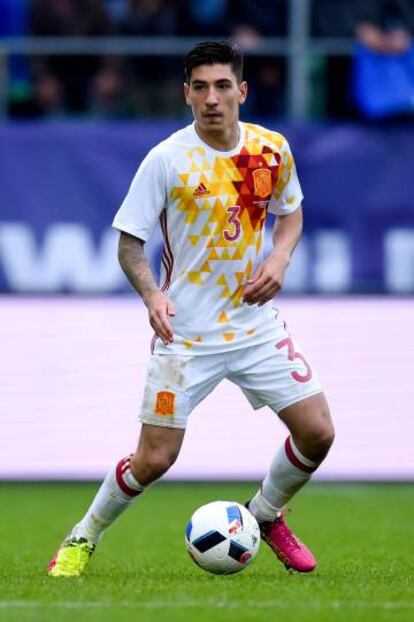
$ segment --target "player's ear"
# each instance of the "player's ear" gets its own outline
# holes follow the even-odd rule
[[[248,92],[248,86],[246,81],[242,81],[239,86],[239,104],[243,104],[246,100]]]
[[[190,87],[188,83],[186,81],[183,86],[184,86],[184,94],[185,100],[187,105],[190,105],[189,96]]]

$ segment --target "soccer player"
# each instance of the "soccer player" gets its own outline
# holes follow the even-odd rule
[[[154,147],[143,161],[112,224],[120,231],[119,259],[124,272],[145,303],[154,335],[140,415],[142,426],[136,452],[120,460],[108,474],[85,516],[73,527],[48,566],[50,576],[81,576],[104,530],[143,493],[147,486],[162,476],[176,460],[183,442],[188,415],[226,377],[240,387],[255,410],[268,405],[288,427],[289,435],[276,452],[265,479],[247,505],[260,524],[262,536],[285,566],[304,573],[313,570],[317,563],[311,551],[292,534],[284,519],[283,507],[310,478],[325,457],[333,441],[333,428],[325,396],[310,364],[271,304],[281,285],[302,228],[302,194],[289,145],[283,135],[254,124],[239,122],[239,108],[247,97],[247,85],[242,76],[242,58],[237,46],[228,43],[204,42],[195,46],[186,56],[184,94],[195,121]],[[159,219],[164,238],[160,287],[156,284],[143,249]],[[273,236],[274,250],[266,259],[261,254],[267,211],[277,215]]]

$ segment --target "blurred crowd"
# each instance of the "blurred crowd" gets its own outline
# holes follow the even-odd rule
[[[0,36],[77,37],[123,36],[128,37],[185,36],[203,39],[211,37],[232,38],[251,51],[264,37],[286,37],[289,31],[290,0],[18,0],[0,0]],[[10,84],[9,115],[18,118],[83,116],[103,118],[126,118],[140,116],[178,116],[183,114],[182,86],[183,76],[181,55],[121,55],[115,52],[99,56],[82,54],[70,55],[59,54],[35,55],[28,57],[13,56],[9,62]],[[310,36],[326,38],[354,38],[373,50],[399,54],[409,48],[414,30],[414,0],[311,0]],[[309,59],[315,115],[348,118],[358,113],[349,95],[349,80],[352,58],[336,54]],[[245,113],[260,118],[286,115],[286,56],[249,56],[246,66],[246,77],[249,83],[250,93]]]

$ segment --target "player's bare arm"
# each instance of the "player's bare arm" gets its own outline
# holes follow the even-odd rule
[[[156,283],[150,266],[144,252],[144,241],[124,232],[121,232],[118,251],[118,256],[120,264],[129,281],[142,298],[148,310],[149,320],[151,325],[156,333],[162,340],[165,345],[173,341],[173,331],[169,318],[175,315],[173,302],[165,296]]]
[[[271,300],[283,286],[284,276],[294,250],[300,238],[303,223],[302,208],[299,208],[292,213],[278,216],[274,227],[273,234],[274,251],[258,268],[253,276],[247,283],[244,293],[243,299],[248,305],[258,304],[260,306]]]

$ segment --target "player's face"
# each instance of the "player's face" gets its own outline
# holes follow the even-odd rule
[[[190,84],[185,83],[184,88],[186,103],[191,106],[194,118],[199,128],[206,132],[217,132],[224,131],[236,123],[239,116],[239,106],[244,103],[247,95],[247,82],[238,83],[230,65],[224,64],[215,64],[213,65],[202,65],[192,70]]]

